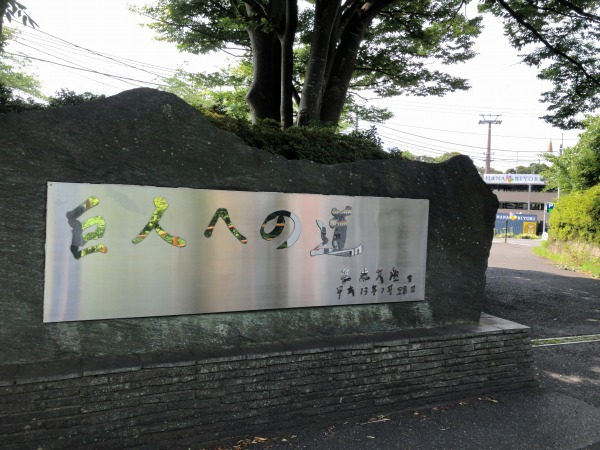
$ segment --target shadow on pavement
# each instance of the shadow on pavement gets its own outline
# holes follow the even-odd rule
[[[596,334],[600,333],[600,280],[556,275],[547,272],[489,267],[487,271],[486,292],[482,310],[487,313],[531,327],[531,337],[535,339],[544,338]]]
[[[539,372],[540,384],[545,388],[568,395],[600,408],[600,342],[590,342],[584,343],[539,347],[533,349],[534,360]]]

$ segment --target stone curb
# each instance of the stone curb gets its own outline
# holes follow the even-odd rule
[[[375,347],[404,345],[430,339],[434,337],[444,341],[477,334],[482,335],[502,332],[506,334],[527,331],[529,327],[483,313],[478,324],[460,324],[428,329],[418,329],[368,334],[358,334],[338,336],[324,336],[258,345],[251,345],[241,348],[212,352],[203,351],[155,352],[138,355],[106,356],[60,360],[8,365],[0,365],[0,386],[35,383],[133,371],[148,368],[185,366],[225,361],[268,358],[272,356],[283,356],[326,352],[334,350],[363,350]]]

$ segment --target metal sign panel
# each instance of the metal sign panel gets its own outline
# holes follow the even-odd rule
[[[545,185],[544,179],[538,174],[482,174],[485,183],[490,184],[494,184],[537,185]]]
[[[523,234],[535,235],[537,231],[537,222],[524,222],[523,225]]]
[[[509,213],[496,213],[496,220],[502,220],[525,221],[532,221],[537,222],[537,216],[534,214],[525,214],[517,213],[519,214]]]
[[[424,300],[429,200],[204,190],[136,186],[52,183],[48,187],[44,322],[51,322],[191,314],[250,310],[413,301]]]

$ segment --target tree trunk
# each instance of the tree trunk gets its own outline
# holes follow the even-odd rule
[[[326,123],[336,123],[340,121],[349,87],[356,64],[359,49],[364,37],[365,32],[379,12],[395,0],[375,0],[363,4],[362,8],[356,11],[342,31],[340,43],[338,46],[328,79],[326,89],[323,95],[323,105],[320,111],[319,121]]]
[[[281,82],[281,44],[275,31],[264,32],[257,21],[246,28],[251,42],[253,66],[253,80],[246,97],[253,122],[263,119],[271,119],[280,122],[280,90],[276,88]],[[260,10],[246,3],[246,9],[250,18],[264,18],[275,24],[279,24],[282,19],[283,9],[278,2],[269,9]]]
[[[325,75],[328,65],[328,60],[330,56],[330,47],[332,36],[336,35],[334,28],[340,9],[340,0],[317,0],[315,5],[314,26],[309,57],[299,109],[298,118],[298,125],[302,126],[320,119],[320,114],[326,82]]]
[[[286,0],[285,13],[285,20],[283,24],[283,31],[280,38],[281,44],[281,75],[280,84],[281,88],[280,103],[281,128],[285,129],[293,125],[293,64],[294,60],[293,47],[298,20],[298,11],[297,0]]]

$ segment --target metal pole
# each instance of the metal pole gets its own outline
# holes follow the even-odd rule
[[[486,161],[486,165],[485,174],[489,174],[491,170],[491,122],[489,122],[488,127],[488,139],[487,144]]]
[[[485,174],[489,174],[491,171],[491,124],[500,124],[503,122],[498,119],[499,115],[496,115],[496,119],[491,119],[491,114],[489,119],[485,119],[485,115],[482,115],[482,120],[479,121],[479,124],[488,124],[488,137],[486,157],[486,161]]]
[[[543,225],[542,234],[543,236],[546,231],[546,215],[547,203],[544,203],[544,208],[543,221]]]

